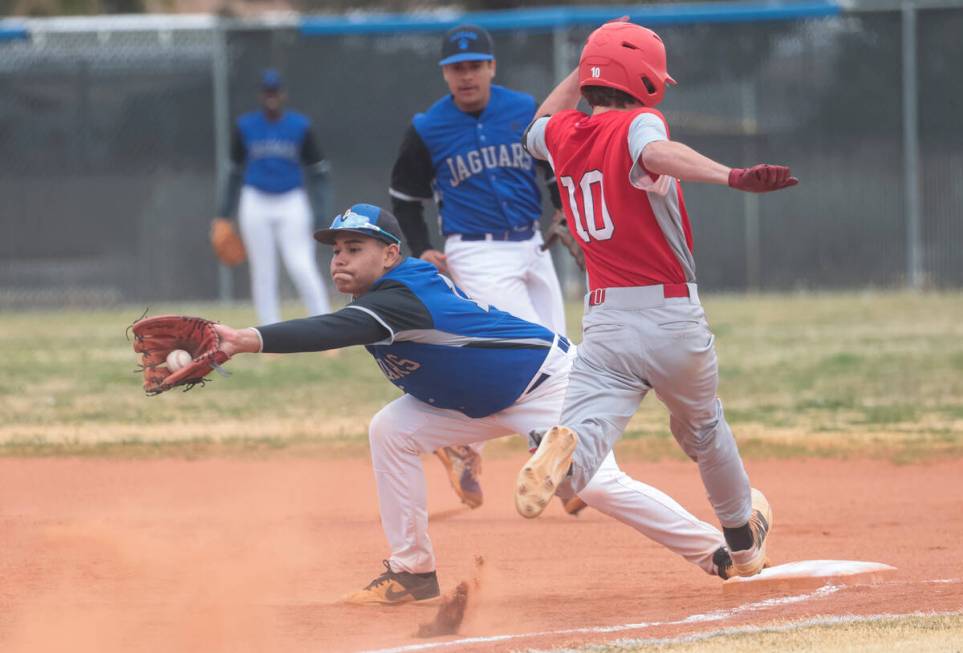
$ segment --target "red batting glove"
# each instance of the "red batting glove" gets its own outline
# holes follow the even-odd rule
[[[795,177],[791,176],[789,167],[765,164],[759,164],[749,168],[733,168],[729,174],[728,185],[733,188],[744,191],[760,193],[778,190],[796,185],[800,181]]]

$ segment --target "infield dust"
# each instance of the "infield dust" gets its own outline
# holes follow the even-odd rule
[[[571,519],[555,504],[538,521],[523,520],[514,513],[510,483],[524,457],[485,461],[486,504],[475,512],[459,507],[438,464],[427,458],[432,536],[439,555],[439,580],[445,593],[475,575],[475,554],[485,556],[485,588],[471,605],[457,635],[428,640],[415,637],[419,625],[433,620],[438,605],[351,607],[337,601],[378,575],[387,550],[380,530],[371,468],[363,460],[184,460],[3,459],[0,468],[0,651],[70,651],[80,653],[163,651],[350,651],[482,638],[444,650],[501,650],[583,645],[623,638],[665,638],[706,631],[831,615],[963,611],[963,523],[958,517],[963,492],[963,461],[898,466],[879,461],[774,461],[749,463],[750,476],[772,499],[777,523],[771,551],[774,563],[814,557],[882,561],[900,568],[881,585],[848,587],[787,602],[766,597],[724,597],[719,582],[620,524],[591,511]],[[680,462],[649,463],[626,463],[628,472],[669,492],[703,518],[712,521],[694,465]]]

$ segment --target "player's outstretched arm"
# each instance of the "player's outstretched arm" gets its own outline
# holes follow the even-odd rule
[[[220,339],[219,349],[229,356],[230,358],[239,353],[257,353],[261,351],[261,338],[258,332],[253,328],[242,329],[238,330],[223,324],[215,324],[214,328]]]
[[[753,192],[768,192],[796,185],[799,180],[791,176],[789,167],[761,164],[748,168],[730,168],[703,155],[685,144],[675,141],[661,140],[648,143],[642,151],[641,162],[645,170],[653,174],[670,176],[686,181],[727,185],[735,189]]]
[[[578,73],[578,69],[576,68],[552,90],[536,111],[535,118],[552,115],[561,111],[575,109],[581,97],[579,88]]]

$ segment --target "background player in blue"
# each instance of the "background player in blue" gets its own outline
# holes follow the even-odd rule
[[[400,255],[401,231],[393,215],[372,205],[358,204],[333,220],[331,227],[314,234],[319,241],[335,246],[330,273],[339,291],[354,296],[351,304],[335,313],[240,330],[217,324],[225,353],[295,353],[364,344],[388,379],[405,393],[374,415],[369,428],[372,461],[378,492],[382,525],[391,551],[385,570],[364,589],[345,598],[350,603],[401,603],[439,596],[434,553],[429,537],[426,489],[420,455],[448,445],[469,443],[520,432],[558,419],[576,347],[563,336],[471,299],[429,263]],[[721,532],[694,517],[667,495],[624,474],[610,454],[581,495],[589,505],[619,520],[689,560],[708,573],[727,577],[731,565]]]
[[[263,72],[260,93],[261,109],[238,117],[233,134],[231,149],[232,171],[223,191],[218,213],[222,216],[231,216],[238,212],[241,234],[249,259],[252,294],[259,322],[265,324],[281,320],[278,290],[278,251],[310,315],[327,313],[330,308],[315,257],[315,245],[311,235],[314,227],[312,211],[323,216],[324,185],[328,167],[312,131],[309,119],[302,114],[284,109],[285,96],[277,70],[269,69]],[[306,180],[302,166],[308,171]]]
[[[389,193],[412,255],[433,263],[471,297],[566,335],[563,298],[551,257],[544,249],[538,224],[542,211],[534,161],[521,145],[522,132],[534,116],[536,104],[532,96],[492,84],[496,69],[492,38],[483,28],[463,24],[448,31],[442,41],[441,71],[450,93],[433,104],[426,112],[415,115],[404,137],[392,174]],[[474,508],[482,503],[482,492],[475,473],[480,469],[480,446],[453,448],[436,452],[448,469],[455,490],[466,504]],[[445,238],[444,253],[431,247],[423,209],[423,200],[437,200],[441,232]],[[551,167],[544,166],[549,191],[556,209],[561,207]],[[576,499],[570,508],[575,512],[584,505]]]

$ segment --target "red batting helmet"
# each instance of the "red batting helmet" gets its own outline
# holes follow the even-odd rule
[[[677,84],[667,71],[665,47],[660,37],[652,30],[627,22],[611,22],[603,25],[590,34],[582,51],[579,63],[579,87],[600,86],[621,90],[648,107],[654,107],[662,101],[666,84]]]

